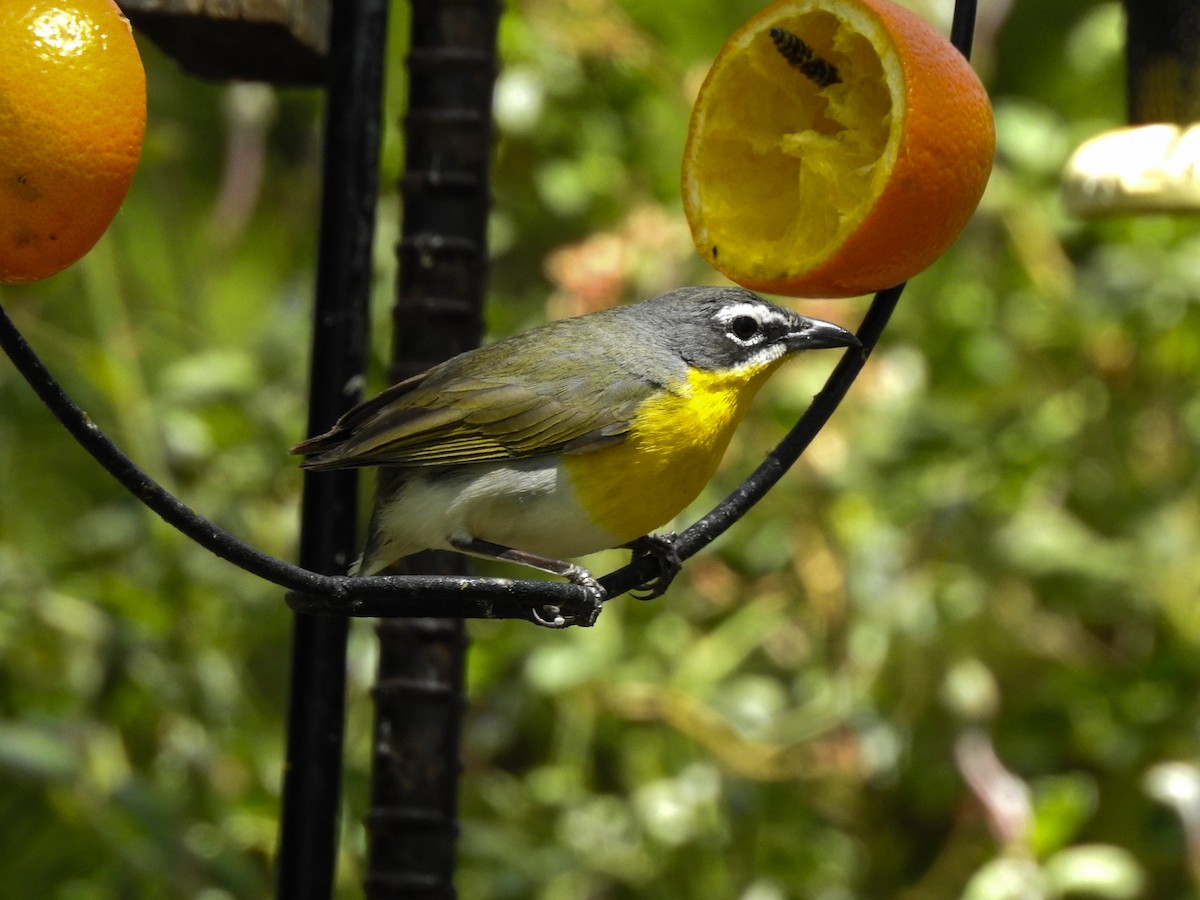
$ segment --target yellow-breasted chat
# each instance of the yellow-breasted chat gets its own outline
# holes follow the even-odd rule
[[[556,321],[454,357],[391,387],[347,412],[331,429],[292,448],[307,469],[377,466],[383,469],[370,542],[354,571],[363,575],[378,574],[402,557],[430,548],[518,562],[596,588],[592,575],[566,559],[639,541],[683,511],[711,478],[733,434],[762,383],[791,355],[810,349],[858,346],[857,337],[835,324],[802,316],[737,287],[689,287],[634,304]]]

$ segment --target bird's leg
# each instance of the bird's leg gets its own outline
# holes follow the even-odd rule
[[[631,595],[640,600],[651,600],[664,594],[682,567],[682,561],[675,548],[677,534],[673,532],[661,534],[649,534],[624,545],[632,551],[632,560],[636,561],[645,557],[652,557],[659,565],[659,573],[644,585],[645,590],[641,592],[631,591]]]
[[[571,583],[585,588],[589,596],[588,606],[579,614],[564,614],[560,607],[553,605],[544,606],[545,618],[536,609],[533,614],[537,623],[546,627],[561,628],[574,624],[590,626],[595,623],[606,595],[605,590],[591,574],[581,566],[474,538],[469,539],[451,538],[449,542],[453,548],[460,552],[479,557],[513,562],[567,579]]]

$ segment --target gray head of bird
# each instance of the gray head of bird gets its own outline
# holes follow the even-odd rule
[[[655,331],[657,344],[666,347],[692,367],[713,371],[736,369],[745,366],[756,370],[788,354],[805,350],[861,346],[860,341],[853,333],[833,323],[805,316],[768,301],[745,289],[732,287],[692,287],[679,289],[622,309],[640,328]]]

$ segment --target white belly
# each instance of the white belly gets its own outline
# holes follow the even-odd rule
[[[368,575],[379,571],[403,556],[429,549],[452,549],[451,540],[479,539],[555,559],[566,559],[617,546],[621,541],[595,524],[579,504],[567,475],[551,459],[534,459],[502,464],[482,464],[465,467],[458,473],[408,479],[395,497],[379,509],[374,527],[381,532],[371,559],[363,561],[360,574]]]

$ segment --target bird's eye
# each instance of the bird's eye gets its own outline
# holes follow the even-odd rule
[[[753,317],[747,315],[735,316],[730,322],[729,327],[731,333],[737,338],[742,341],[748,341],[752,338],[760,333],[760,323]]]

